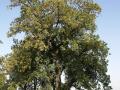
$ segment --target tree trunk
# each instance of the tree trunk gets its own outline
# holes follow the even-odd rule
[[[61,67],[59,63],[57,61],[56,66],[56,68],[55,73],[56,71],[55,84],[55,90],[61,90]]]
[[[34,78],[34,90],[37,90],[37,87],[36,89],[37,85],[37,78]]]
[[[24,88],[24,90],[27,90],[27,85],[25,83]]]

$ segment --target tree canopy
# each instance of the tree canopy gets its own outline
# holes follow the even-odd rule
[[[14,40],[14,44],[12,47],[12,51],[6,58],[4,66],[6,69],[6,71],[10,76],[9,82],[12,82],[12,86],[21,88],[23,90],[37,90],[38,87],[41,90],[70,90],[71,87],[75,87],[78,90],[111,90],[111,87],[109,85],[110,81],[110,77],[107,73],[107,68],[108,62],[107,57],[109,53],[108,51],[109,49],[106,43],[100,39],[99,35],[95,34],[96,30],[96,26],[95,22],[96,18],[101,11],[100,7],[95,1],[91,0],[11,0],[11,4],[10,7],[20,7],[20,16],[15,19],[11,24],[10,32],[8,32],[8,36],[11,37],[19,33],[23,32],[25,35],[23,40]],[[65,83],[61,83],[61,76],[63,72],[65,75]]]

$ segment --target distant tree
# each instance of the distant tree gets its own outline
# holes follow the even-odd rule
[[[5,77],[5,73],[3,67],[3,62],[4,58],[2,57],[0,57],[0,90],[2,89],[5,83],[6,78]],[[1,39],[0,41],[0,45],[2,43]]]
[[[5,82],[5,76],[3,72],[1,70],[0,73],[0,89],[4,86]]]
[[[111,88],[109,85],[110,81],[110,77],[106,74],[107,70],[108,61],[106,58],[108,55],[108,49],[107,45],[104,41],[100,40],[99,36],[95,34],[96,28],[95,22],[96,16],[100,13],[101,9],[98,4],[91,0],[11,0],[11,7],[19,6],[21,15],[12,22],[10,31],[8,32],[8,36],[10,37],[19,33],[23,32],[25,35],[24,39],[19,41],[15,40],[15,44],[12,47],[12,53],[7,57],[6,64],[7,71],[10,76],[10,80],[21,87],[24,90],[30,90],[30,88],[36,90],[39,86],[43,88],[49,86],[46,90],[52,89],[55,90],[70,90],[71,87],[74,87],[79,90],[85,89],[90,90],[110,90]],[[65,75],[65,83],[61,83],[61,75],[64,71]]]

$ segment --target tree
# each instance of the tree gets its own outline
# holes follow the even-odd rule
[[[6,67],[9,67],[7,71],[9,72],[11,80],[25,90],[33,86],[34,90],[36,90],[37,86],[39,85],[43,87],[47,86],[47,85],[51,86],[53,90],[59,90],[64,89],[69,90],[73,85],[77,89],[81,90],[82,89],[92,90],[94,89],[99,90],[101,89],[108,90],[110,81],[109,75],[106,74],[107,70],[107,65],[108,61],[106,58],[108,55],[108,49],[107,45],[104,41],[100,40],[99,36],[95,34],[96,28],[95,22],[96,16],[100,13],[101,9],[98,4],[91,0],[11,0],[11,7],[19,6],[21,15],[12,22],[10,31],[8,32],[8,36],[10,37],[19,33],[24,32],[25,36],[23,40],[17,41],[15,39],[15,44],[12,48],[12,53],[10,54],[6,63]],[[65,83],[61,83],[61,75],[64,71],[65,75]]]

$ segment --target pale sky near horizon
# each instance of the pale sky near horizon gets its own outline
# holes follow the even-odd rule
[[[107,58],[109,59],[108,74],[110,74],[111,78],[111,84],[113,88],[113,90],[120,90],[120,69],[120,62],[119,58],[120,54],[120,40],[119,42],[120,34],[120,4],[120,0],[97,0],[95,1],[99,3],[98,4],[102,7],[102,12],[97,19],[96,24],[97,22],[97,32],[104,41],[108,43],[108,48],[109,46],[110,50],[111,55]],[[0,40],[4,41],[2,42],[4,43],[0,45],[0,55],[4,55],[10,52],[10,47],[12,43],[12,38],[8,39],[6,35],[7,31],[9,30],[10,24],[18,15],[19,17],[19,11],[20,10],[16,9],[11,10],[7,8],[7,5],[9,5],[9,0],[0,0]]]

